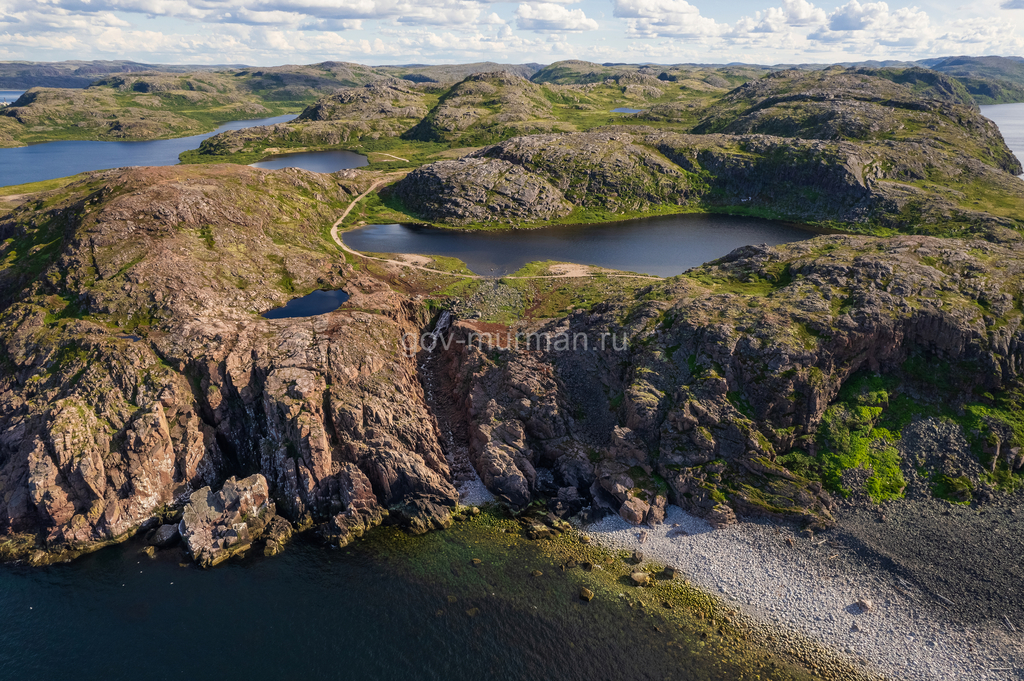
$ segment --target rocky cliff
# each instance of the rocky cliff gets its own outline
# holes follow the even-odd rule
[[[318,524],[340,543],[389,515],[417,531],[446,524],[456,497],[412,360],[400,353],[396,338],[424,323],[423,313],[376,280],[329,256],[323,240],[336,211],[369,181],[291,171],[271,173],[243,167],[215,166],[199,170],[178,168],[123,170],[98,174],[4,216],[0,226],[3,249],[0,354],[0,527],[5,535],[22,537],[19,546],[63,551],[92,546],[130,533],[162,506],[182,503],[199,487],[219,488],[229,476],[258,473],[266,477],[278,513],[295,522]],[[305,291],[320,288],[344,288],[351,294],[349,310],[308,319],[270,321],[257,314]]]
[[[1012,490],[1020,476],[1024,428],[1019,427],[1024,276],[1019,237],[1002,244],[905,237],[886,240],[844,237],[823,237],[779,248],[749,247],[681,276],[560,319],[508,331],[521,341],[494,341],[462,323],[447,355],[446,381],[463,406],[470,457],[493,493],[518,507],[544,496],[556,511],[575,512],[585,505],[607,506],[632,522],[659,522],[668,500],[725,525],[746,514],[799,519],[820,528],[832,524],[836,495],[858,494],[878,500],[902,495],[909,481],[929,493],[987,497],[1000,484]],[[973,443],[935,456],[933,438],[921,436],[940,415],[956,438]],[[981,466],[996,473],[979,477]]]
[[[479,322],[458,322],[434,352],[409,358],[400,339],[430,327],[432,308],[391,273],[345,263],[326,235],[337,213],[378,178],[361,170],[332,175],[223,166],[111,170],[32,199],[0,220],[0,525],[2,554],[48,560],[101,545],[162,522],[156,544],[173,541],[175,509],[183,509],[178,531],[195,560],[210,566],[263,540],[273,554],[296,524],[341,545],[386,520],[420,533],[449,524],[457,500],[450,465],[470,465],[494,494],[516,510],[540,499],[558,516],[607,507],[632,522],[659,522],[669,501],[708,516],[717,527],[756,513],[828,527],[839,494],[882,500],[910,492],[977,500],[1021,484],[1024,265],[1016,232],[993,230],[986,239],[822,237],[778,248],[748,247],[680,276],[635,289],[607,282],[595,301],[563,318],[526,318],[481,341]],[[269,320],[257,314],[313,289],[344,287],[351,299],[337,311],[309,318]],[[621,163],[654,154],[650,145],[611,137]],[[512,164],[523,149],[514,142],[475,157],[475,162]],[[571,176],[572,164],[552,163]]]

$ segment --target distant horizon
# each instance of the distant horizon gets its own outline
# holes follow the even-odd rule
[[[815,61],[766,63],[737,61],[731,62],[695,62],[613,61],[599,62],[581,59],[561,59],[549,62],[502,62],[490,60],[395,63],[374,63],[355,61],[347,59],[324,59],[312,62],[289,62],[256,64],[250,63],[148,62],[131,59],[83,59],[37,60],[20,59],[0,60],[0,64],[25,64],[32,65],[55,64],[93,64],[97,63],[128,64],[150,67],[185,67],[213,69],[277,68],[287,66],[308,66],[331,62],[356,64],[373,68],[422,68],[463,65],[479,63],[493,63],[498,66],[512,66],[537,65],[543,68],[560,62],[573,61],[584,62],[606,67],[623,66],[673,67],[690,66],[705,68],[710,67],[748,67],[767,68],[901,63],[918,64],[929,61],[936,62],[948,59],[966,58],[971,59],[998,58],[1024,61],[1024,55],[974,55],[950,54],[918,59],[874,59],[813,62]]]
[[[372,65],[419,63],[441,64],[486,61],[513,63],[549,63],[571,58],[603,63],[793,64],[899,60],[914,61],[945,55],[1024,55],[1024,0],[983,0],[968,4],[952,0],[938,0],[922,6],[906,0],[863,2],[859,0],[738,0],[728,3],[692,0],[397,0],[61,0],[30,4],[19,0],[0,0],[0,60],[22,61],[125,59],[144,63],[189,65],[242,64],[254,66],[315,63],[330,59]]]

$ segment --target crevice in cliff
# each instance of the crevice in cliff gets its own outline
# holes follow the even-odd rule
[[[446,349],[440,340],[432,353],[422,349],[414,359],[417,372],[423,391],[426,405],[436,421],[440,445],[449,465],[451,482],[459,489],[467,483],[477,483],[480,479],[470,459],[470,441],[468,417],[465,405],[459,397],[459,392],[452,379],[453,375],[449,365],[454,361],[450,354],[457,351],[453,344]]]

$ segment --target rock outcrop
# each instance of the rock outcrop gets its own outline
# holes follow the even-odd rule
[[[822,427],[824,414],[853,376],[890,376],[888,392],[851,398],[872,406],[852,428],[871,429],[899,393],[904,415],[960,408],[978,435],[973,455],[1013,475],[1018,454],[1000,458],[984,448],[990,439],[1010,452],[1015,436],[1001,424],[1019,410],[1020,349],[1024,347],[1024,318],[1015,303],[1022,296],[1019,236],[1004,244],[911,237],[888,239],[824,237],[776,248],[746,247],[686,275],[643,289],[635,299],[597,304],[592,310],[518,330],[533,340],[517,345],[484,341],[466,324],[456,325],[448,356],[448,385],[462,392],[473,461],[490,491],[517,507],[542,497],[557,511],[565,498],[580,497],[634,522],[659,523],[669,500],[726,527],[747,514],[800,519],[819,528],[832,524],[839,481],[828,476],[859,466],[884,490],[890,455],[906,469],[935,468],[928,485],[953,485],[962,469],[929,465],[914,421],[897,421],[867,438],[863,463],[845,464],[832,453],[836,426]],[[970,395],[992,391],[1003,412],[972,402]],[[943,368],[941,379],[914,368],[930,363]],[[903,436],[903,454],[884,453]],[[603,344],[600,339],[611,332],[621,339]],[[968,493],[978,487],[978,474],[973,475]]]
[[[439,142],[455,142],[467,146],[491,143],[510,136],[568,128],[559,125],[552,113],[552,104],[545,95],[543,86],[535,84],[509,70],[471,75],[450,89],[424,119],[408,133],[414,139]]]
[[[223,132],[204,140],[200,145],[199,154],[205,156],[221,156],[239,153],[260,153],[269,148],[279,146],[335,146],[363,138],[374,139],[400,136],[420,122],[428,113],[428,92],[410,82],[386,77],[360,87],[343,88],[307,107],[294,121],[268,126],[259,126]]]
[[[921,188],[925,179],[945,178],[947,187],[985,187],[998,192],[1013,204],[1024,206],[1024,181],[973,156],[909,142],[863,143],[789,139],[759,135],[683,135],[637,126],[625,126],[580,133],[519,137],[479,150],[458,161],[440,161],[420,167],[392,189],[408,209],[430,221],[461,225],[490,222],[507,209],[514,218],[541,223],[566,214],[565,200],[575,207],[604,210],[609,214],[640,214],[660,205],[708,209],[735,206],[794,221],[840,226],[858,230],[881,228],[914,231],[997,230],[1018,225],[1019,219],[1000,210],[985,212],[978,202],[970,203],[963,192]],[[531,191],[509,192],[508,183]]]
[[[52,551],[77,550],[129,535],[161,507],[185,502],[199,488],[218,489],[231,475],[258,471],[279,514],[296,523],[329,525],[336,536],[357,533],[384,520],[390,507],[414,530],[446,524],[456,499],[432,418],[424,405],[415,363],[399,351],[398,338],[423,324],[425,314],[382,284],[325,254],[319,225],[332,222],[335,210],[372,180],[344,179],[292,170],[273,173],[243,167],[112,170],[73,185],[45,208],[27,204],[2,219],[0,230],[7,266],[0,270],[0,532],[27,536]],[[266,320],[255,313],[282,304],[300,291],[345,286],[353,308],[309,319]],[[32,250],[36,243],[53,244],[52,250]]]
[[[184,507],[183,516],[178,529],[189,553],[201,567],[213,567],[235,555],[249,550],[254,542],[261,538],[264,530],[275,516],[275,506],[269,495],[267,480],[261,475],[257,474],[239,481],[232,477],[227,480],[220,491],[216,493],[205,487],[193,493]]]

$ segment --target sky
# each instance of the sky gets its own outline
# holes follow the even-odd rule
[[[601,62],[706,63],[828,63],[874,59],[913,60],[946,55],[1024,55],[1024,0],[943,1],[930,3],[788,0],[549,0],[526,1],[476,0],[0,0],[0,60],[125,59],[151,63],[280,65],[336,60],[367,64],[450,63],[485,61],[546,64],[567,58]]]

